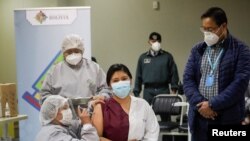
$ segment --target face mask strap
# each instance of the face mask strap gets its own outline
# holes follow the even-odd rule
[[[217,34],[220,29],[223,25],[224,24],[221,24],[217,31],[215,33],[219,38],[220,39],[223,35],[225,31],[224,29],[221,34],[218,36]]]

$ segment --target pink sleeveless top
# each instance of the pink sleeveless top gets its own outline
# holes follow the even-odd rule
[[[113,141],[126,141],[128,140],[129,124],[129,117],[127,113],[123,110],[119,103],[118,103],[112,98],[111,98],[107,100],[106,99],[105,104],[102,104],[103,120],[104,124],[103,122],[104,129],[103,127],[103,137],[107,138]]]

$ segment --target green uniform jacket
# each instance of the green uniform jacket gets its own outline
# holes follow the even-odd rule
[[[171,85],[171,89],[173,89],[177,90],[178,88],[178,82],[179,80],[177,67],[174,61],[173,57],[170,53],[163,50],[160,50],[158,54],[156,56],[152,56],[149,51],[147,52],[142,54],[139,58],[137,66],[135,82],[134,90],[133,91],[135,96],[139,96],[139,95],[141,91],[142,84],[146,85],[150,85],[152,84],[157,86],[158,84],[161,85],[166,85],[167,88],[170,83]]]

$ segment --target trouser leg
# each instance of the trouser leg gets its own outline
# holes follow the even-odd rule
[[[155,96],[151,91],[150,89],[144,89],[143,96],[144,99],[151,105],[154,95]]]

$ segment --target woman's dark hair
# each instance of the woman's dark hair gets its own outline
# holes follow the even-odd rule
[[[126,73],[130,78],[131,80],[132,78],[132,76],[128,68],[126,68],[128,67],[122,64],[114,64],[112,65],[111,65],[107,73],[106,82],[108,85],[109,86],[110,86],[110,82],[112,77],[114,73],[118,71],[122,71]]]
[[[209,8],[206,12],[201,15],[201,19],[207,18],[209,17],[213,19],[214,19],[214,20],[218,26],[222,25],[223,23],[227,23],[227,18],[226,14],[224,10],[218,7],[213,7]]]

